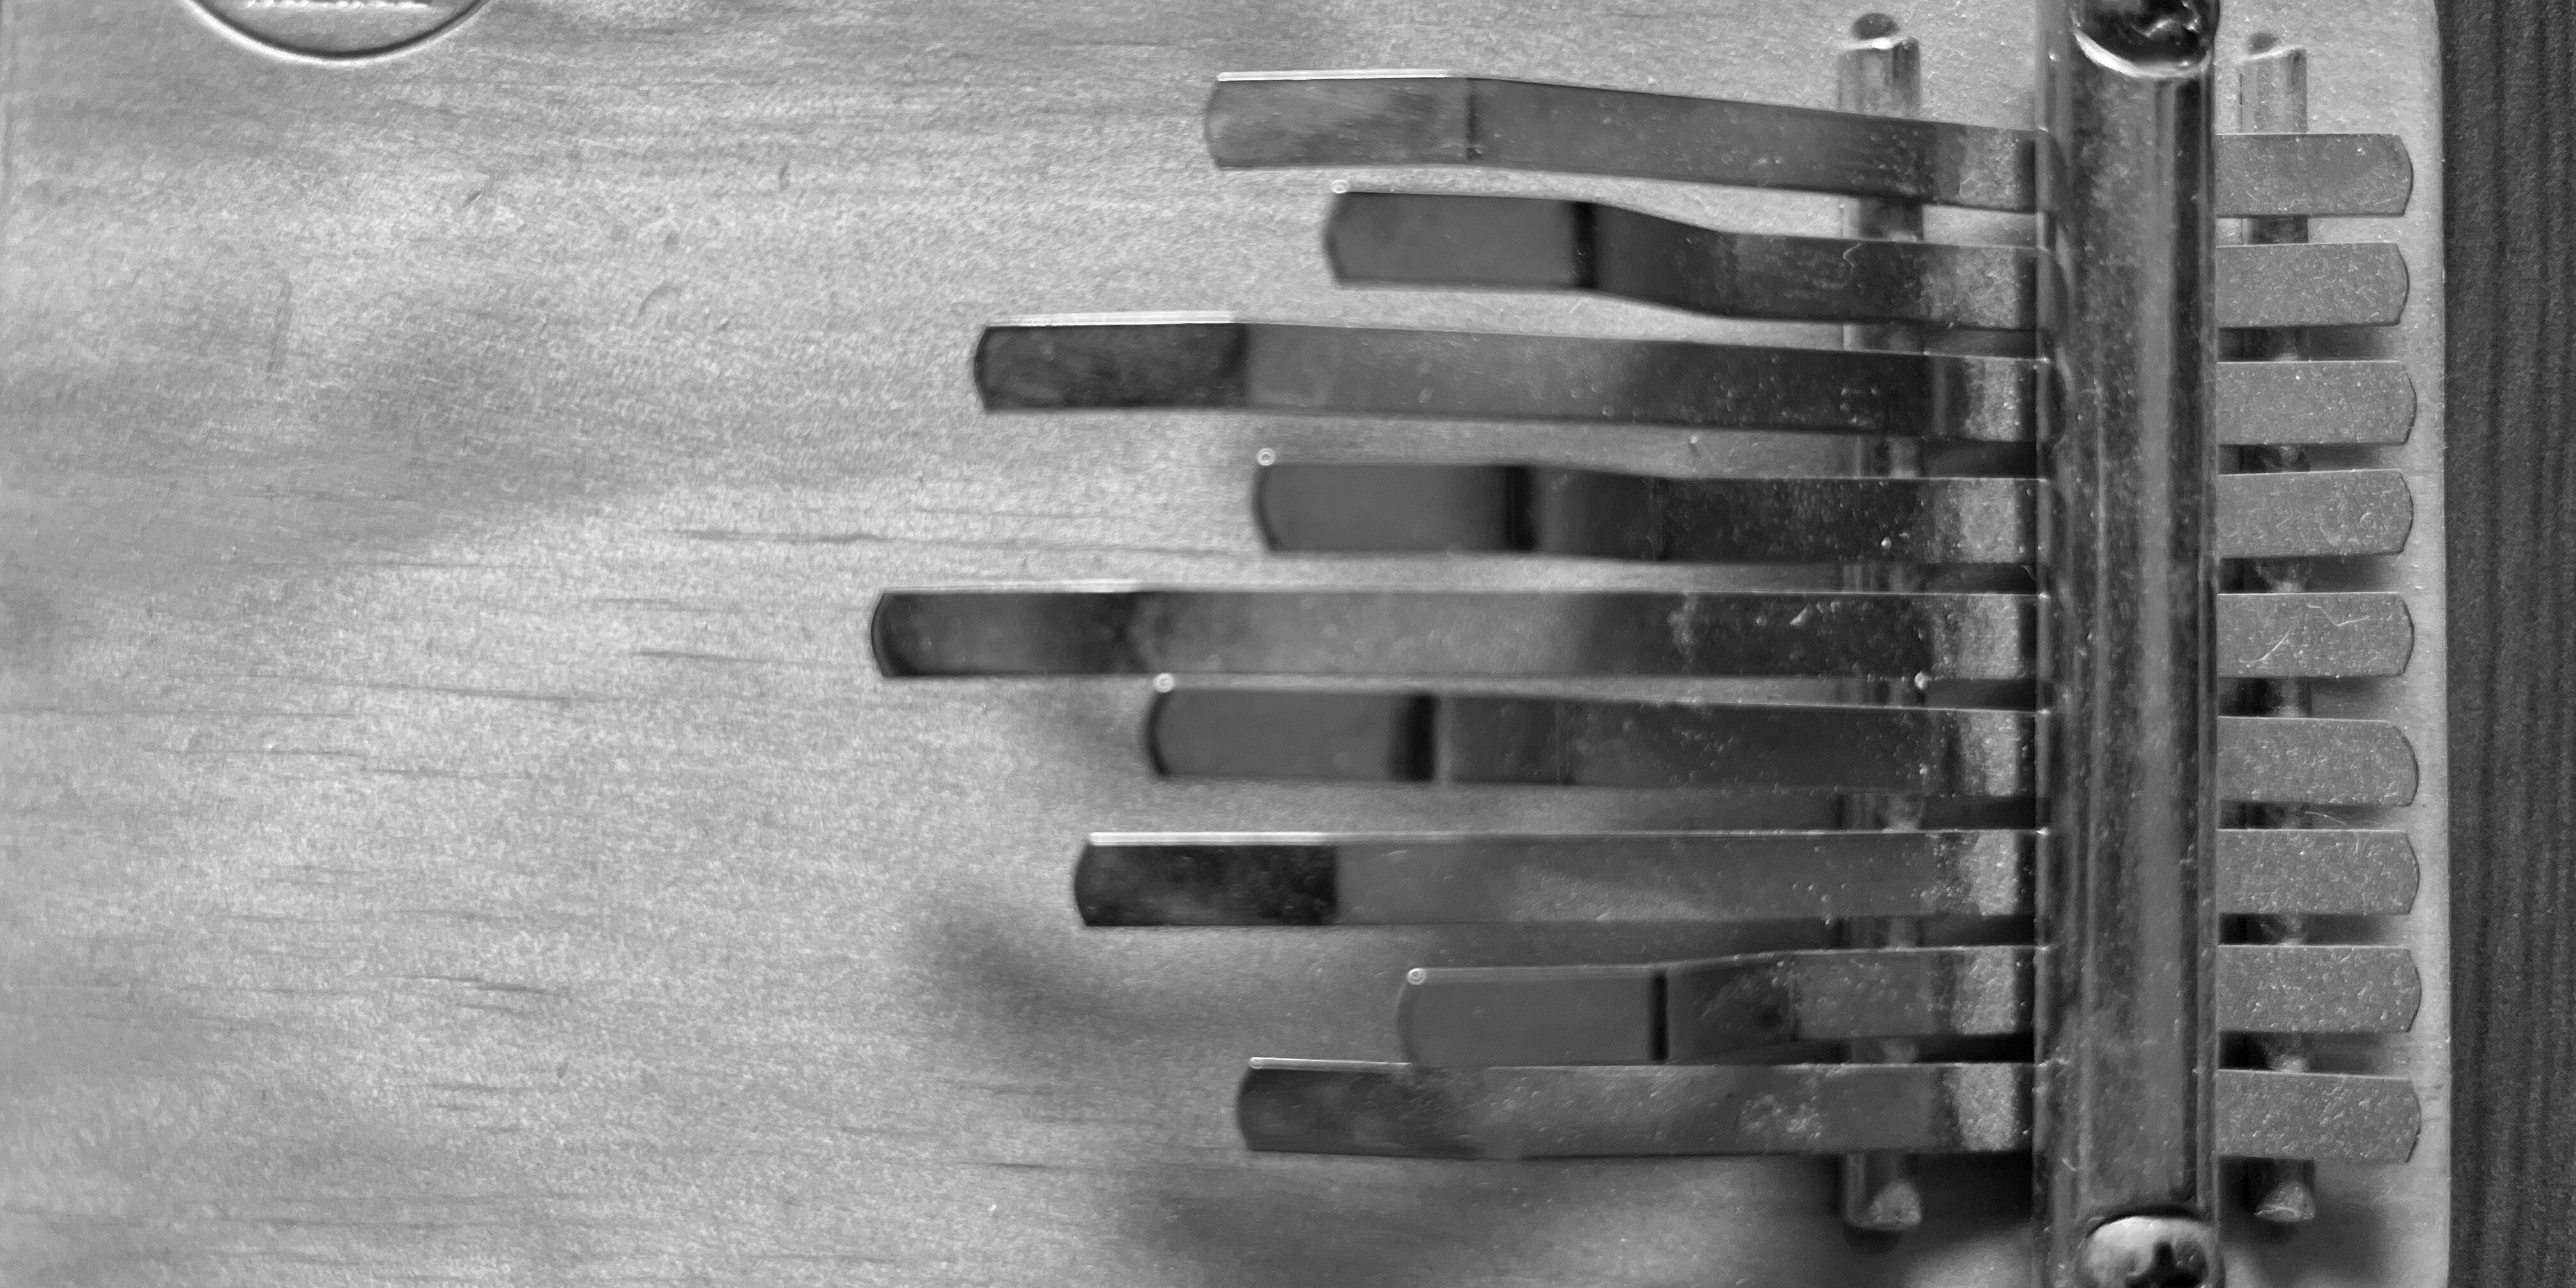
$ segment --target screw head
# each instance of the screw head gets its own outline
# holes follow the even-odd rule
[[[2079,1281],[2086,1288],[2220,1288],[2224,1281],[2223,1264],[2214,1229],[2209,1223],[2185,1217],[2141,1216],[2115,1219],[2097,1228],[2078,1246],[2075,1257]]]

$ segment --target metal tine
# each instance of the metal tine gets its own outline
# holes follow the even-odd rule
[[[1460,165],[1797,190],[2022,212],[2032,208],[2031,132],[1723,100],[1415,71],[1240,74],[1219,78],[1206,113],[1207,140],[1216,163],[1229,168],[1408,165]],[[2411,192],[2413,166],[2401,140],[2391,135],[2220,136],[2217,155],[2217,215],[2392,215],[2404,213]]]
[[[2295,328],[2393,324],[2401,318],[2412,284],[2402,250],[2390,243],[2251,243],[2215,247],[2217,325],[2224,328]]]
[[[1942,564],[2024,564],[2031,560],[2035,482],[2019,478],[1677,478],[1528,464],[1472,465],[1293,463],[1268,465],[1259,471],[1254,508],[1267,548],[1278,552],[1535,554],[1668,563],[1773,563],[1894,562]]]
[[[1447,465],[1332,462],[1272,464],[1259,470],[1254,508],[1268,549],[1301,553],[1515,553],[1673,563],[1903,562],[1937,564],[2022,564],[2032,559],[2035,481],[2017,478],[1676,478],[1531,464]],[[2222,558],[2388,555],[2403,548],[2413,520],[2411,492],[2398,470],[2355,470],[2273,475],[2221,475],[2216,520]]]
[[[1442,1070],[1369,1062],[1255,1059],[1238,1090],[1238,1125],[1254,1150],[1466,1159],[1841,1153],[1880,1149],[1927,1153],[2012,1153],[2030,1148],[2031,1067],[2025,1064],[1536,1066]],[[2218,1147],[2228,1155],[2394,1163],[2412,1157],[2422,1111],[2411,1083],[2402,1078],[2226,1069],[2217,1076]]]
[[[1616,965],[1413,969],[1399,994],[1398,1028],[1407,1062],[1427,1067],[1719,1062],[1763,1049],[1798,1043],[2013,1035],[2032,1029],[2031,969],[2037,949],[2027,945],[1773,951],[1693,961]],[[2394,1034],[2410,1030],[2421,1002],[2421,979],[2407,948],[2369,945],[2303,946],[2221,945],[2217,957],[2219,1025],[2224,1031],[2302,1034]]]
[[[1935,1153],[2005,1153],[2027,1149],[2030,1068],[2019,1064],[1537,1067],[1445,1070],[1353,1062],[1255,1059],[1238,1090],[1238,1124],[1253,1150],[1481,1159],[1749,1154],[1829,1154],[1878,1148]]]
[[[2034,833],[2012,830],[1830,831],[1667,832],[1559,835],[1105,834],[1090,838],[1075,868],[1074,899],[1085,925],[1102,927],[1680,923],[1940,916],[2019,917],[2033,914]],[[2411,843],[2402,831],[2320,830],[2221,830],[2216,858],[2218,897],[2223,914],[2400,915],[2412,909],[2421,876]]]
[[[2413,498],[2405,476],[2397,470],[2373,469],[2279,474],[2222,474],[2217,478],[2215,520],[2220,558],[2314,558],[2385,555],[2402,552],[2414,524]]]
[[[2037,601],[2028,596],[1997,594],[1873,594],[1830,592],[1347,592],[1143,590],[1136,591],[894,592],[881,597],[874,620],[879,664],[888,674],[920,676],[1116,674],[1303,674],[1345,676],[1459,675],[1840,676],[2012,679],[2030,674]]]
[[[2408,441],[2417,413],[2417,392],[2402,363],[2383,361],[2303,361],[2289,363],[2219,362],[2214,420],[2221,446],[2391,446]]]
[[[2412,617],[2402,596],[2378,591],[2220,594],[2216,624],[2217,664],[2221,678],[2350,678],[2395,676],[2404,672],[2414,644]]]
[[[2027,442],[2032,436],[2037,365],[2029,360],[1712,344],[1691,342],[1257,322],[1221,315],[1137,314],[1067,316],[996,324],[984,332],[975,361],[976,383],[988,410],[1214,409],[1314,415],[1584,422],[1846,434],[1911,434],[1938,441]],[[2416,415],[2416,394],[2402,363],[2387,360],[2285,363],[2222,363],[2219,370],[2218,415],[2222,443],[2389,445],[2406,441]]]
[[[2035,251],[2029,248],[1745,233],[1705,228],[1611,205],[1551,198],[1350,190],[1339,195],[1326,225],[1326,252],[1337,281],[1344,284],[1581,291],[1712,316],[1845,323],[1909,323],[1973,329],[2024,330],[2036,324]],[[2410,284],[2401,249],[2388,242],[2216,247],[2216,321],[2221,328],[2392,325],[2401,316]]]
[[[879,599],[872,628],[878,665],[887,675],[920,677],[1157,674],[1267,674],[1337,676],[1469,676],[1848,677],[1911,681],[2021,679],[2032,675],[2037,601],[2027,594],[1862,592],[1554,592],[1123,590],[889,592]],[[2218,666],[2224,676],[2380,677],[2402,673],[2414,637],[2403,598],[2384,592],[2222,595],[2218,620]]]
[[[1710,788],[1998,798],[2031,795],[2035,716],[2022,710],[1661,702],[1405,691],[1201,689],[1162,694],[1148,719],[1148,747],[1157,770],[1166,776],[1586,787]],[[2398,806],[2412,802],[2418,781],[2413,749],[2396,725],[2370,720],[2222,717],[2218,729],[2218,787],[2223,800],[2332,806]]]
[[[1378,191],[1341,192],[1326,222],[1325,249],[1335,279],[1342,284],[1580,291],[1712,316],[1843,323],[1907,323],[1996,330],[2026,330],[2035,323],[2035,252],[2027,248],[1732,232],[1693,225],[1611,205],[1558,199]]]

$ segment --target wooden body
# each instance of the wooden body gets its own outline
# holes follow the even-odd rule
[[[1218,71],[1420,65],[1828,105],[1842,10],[1722,0],[1672,8],[1454,0],[1399,7],[1155,0],[884,5],[496,0],[425,49],[354,67],[289,61],[226,36],[179,0],[0,0],[0,521],[0,856],[0,1279],[31,1284],[549,1283],[1335,1285],[1768,1283],[2006,1285],[2026,1271],[2025,1168],[1940,1163],[1931,1226],[1891,1256],[1855,1250],[1833,1221],[1822,1160],[1469,1164],[1249,1156],[1228,1100],[1246,1055],[1393,1058],[1393,986],[1406,966],[1638,959],[1818,942],[1814,931],[1082,932],[1067,887],[1088,830],[1675,827],[1705,816],[1687,796],[1159,784],[1139,753],[1140,683],[884,682],[867,655],[866,612],[885,586],[1096,579],[1259,585],[1670,586],[1693,573],[1579,564],[1275,560],[1259,554],[1246,505],[1253,453],[1548,459],[1659,469],[1832,469],[1830,445],[1727,435],[1132,415],[984,418],[966,377],[976,327],[1008,314],[1136,309],[1834,343],[1830,329],[1734,326],[1579,300],[1332,291],[1315,237],[1327,174],[1215,172],[1196,115]],[[2441,586],[2439,195],[2430,6],[2245,2],[2231,23],[2319,14],[2316,128],[2405,132],[2420,180],[2406,220],[2321,234],[2402,240],[2419,271],[2407,326],[2356,350],[2416,361],[2426,414],[2406,452],[2420,522],[2394,584],[2429,597]],[[2419,1077],[2429,1126],[2417,1165],[2328,1171],[2328,1224],[2242,1260],[2250,1283],[2432,1283],[2446,1247],[2446,1020],[2433,1000],[2417,1039],[2340,1058]],[[1903,15],[1925,43],[1928,115],[2024,123],[2032,36],[2018,0]],[[1840,213],[1825,199],[1599,182],[1586,189],[1687,219],[1825,233]],[[2443,781],[2442,633],[2419,599],[2416,670],[2350,700],[2404,712],[2431,784]],[[2354,930],[2414,944],[2441,999],[2443,831],[2438,802],[2387,819],[2416,833],[2429,884],[2412,924]],[[1558,191],[1515,175],[1384,175],[1467,191]],[[1942,216],[1933,235],[2010,236],[1994,216]]]

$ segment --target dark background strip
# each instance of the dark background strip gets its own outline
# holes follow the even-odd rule
[[[2448,456],[2453,926],[2455,991],[2454,1284],[2509,1288],[2576,1283],[2576,1034],[2576,741],[2576,506],[2571,312],[2576,312],[2576,11],[2561,0],[2457,0],[2444,6],[2448,295]]]

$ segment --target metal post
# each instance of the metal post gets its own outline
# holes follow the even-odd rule
[[[2305,51],[2260,34],[2253,39],[2239,71],[2238,130],[2248,133],[2304,133],[2308,128]],[[2295,1224],[2315,1219],[2314,1164],[2308,1160],[2265,1159],[2251,1161],[2246,1170],[2247,1203],[2260,1219],[2277,1224]],[[2281,1072],[2305,1072],[2310,1068],[2311,1042],[2302,1034],[2261,1034],[2252,1039],[2260,1067]],[[2311,570],[2304,560],[2258,560],[2246,566],[2247,589],[2281,592],[2305,591]],[[2307,681],[2291,678],[2260,682],[2254,699],[2258,715],[2305,716],[2311,712]],[[2305,336],[2298,330],[2270,330],[2245,334],[2246,358],[2275,361],[2305,358]],[[2278,446],[2247,449],[2243,464],[2253,472],[2307,471],[2310,462],[2304,446]],[[2248,220],[2248,240],[2259,245],[2307,242],[2307,218],[2286,216]],[[2296,945],[2309,939],[2307,919],[2298,915],[2256,918],[2251,931],[2258,942]],[[2294,807],[2255,807],[2249,822],[2259,827],[2294,828],[2304,825],[2305,813]]]
[[[2206,868],[2215,847],[2213,626],[2217,573],[2209,501],[2215,467],[2211,79],[2218,24],[2217,0],[2042,0],[2041,343],[2051,365],[2041,431],[2047,480],[2042,575],[2050,606],[2045,656],[2047,844],[2042,870],[2037,1169],[2042,1282],[2052,1288],[2213,1285],[2224,1276],[2214,1222],[2215,888]]]
[[[1920,111],[1920,45],[1885,14],[1871,13],[1857,19],[1838,62],[1838,108],[1852,112],[1912,118]],[[1841,1158],[1839,1196],[1842,1221],[1856,1229],[1893,1234],[1921,1224],[1923,1203],[1913,1158],[1900,1152],[1876,1151]],[[1924,210],[1919,203],[1864,199],[1854,202],[1845,222],[1851,236],[1921,242]],[[1921,798],[1873,794],[1846,799],[1843,825],[1858,829],[1916,831],[1923,815]],[[1920,440],[1893,436],[1867,438],[1858,445],[1856,473],[1883,477],[1917,477],[1922,473]],[[1838,928],[1842,944],[1855,948],[1911,948],[1921,943],[1920,922],[1903,918],[1869,918],[1845,922]],[[1871,565],[1847,568],[1843,584],[1854,590],[1908,592],[1922,590],[1922,570],[1911,565]],[[1905,326],[1847,327],[1846,348],[1918,352],[1924,348],[1919,331]],[[1911,1063],[1919,1057],[1919,1043],[1906,1037],[1849,1043],[1846,1058],[1862,1063]],[[1879,705],[1920,705],[1924,695],[1915,683],[1861,683],[1858,700]]]

